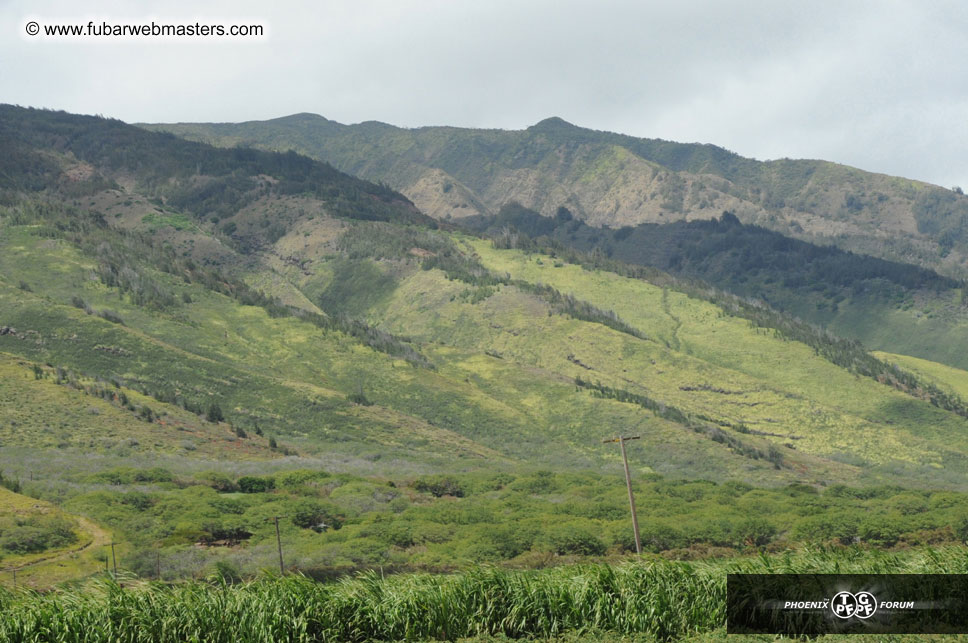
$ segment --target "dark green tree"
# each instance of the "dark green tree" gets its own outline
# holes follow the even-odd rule
[[[220,422],[225,420],[224,415],[221,409],[217,403],[213,402],[210,405],[207,411],[206,418],[209,422],[215,423]]]

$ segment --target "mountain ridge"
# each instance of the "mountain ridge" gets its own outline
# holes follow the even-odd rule
[[[709,217],[730,209],[745,223],[753,223],[801,239],[929,267],[954,276],[967,275],[968,240],[962,230],[968,218],[968,197],[928,183],[874,173],[823,160],[753,160],[712,144],[670,142],[586,129],[552,116],[522,130],[498,130],[432,126],[409,129],[383,124],[378,129],[360,124],[328,127],[319,132],[300,114],[269,121],[220,126],[216,132],[207,124],[145,125],[220,145],[250,144],[271,149],[292,149],[329,161],[346,172],[387,183],[403,192],[437,220],[495,213],[511,200],[551,217],[562,206],[591,225],[611,227]],[[454,184],[466,187],[472,198],[452,202],[443,198]]]
[[[437,220],[465,227],[490,218],[516,225],[501,213],[519,207],[542,216],[543,224],[518,226],[518,230],[534,237],[537,229],[557,226],[555,242],[589,252],[594,251],[705,280],[742,295],[767,301],[787,312],[886,352],[905,353],[966,368],[960,347],[968,345],[968,319],[961,281],[968,275],[968,197],[921,182],[869,172],[825,161],[795,160],[755,161],[710,144],[685,144],[596,131],[574,125],[558,117],[549,117],[523,130],[479,130],[449,127],[398,128],[388,125],[342,125],[315,129],[313,117],[299,115],[272,122],[225,125],[216,132],[203,123],[167,128],[179,134],[222,145],[246,144],[275,149],[293,148],[330,161],[348,172],[401,189],[419,208]],[[806,254],[867,271],[865,289],[846,289],[827,281],[840,279],[812,258],[813,273],[798,274],[782,244],[755,228],[814,245]],[[883,288],[874,276],[904,272],[905,263],[955,279],[943,288]],[[670,249],[657,247],[654,236],[687,246],[693,265],[670,263]],[[722,218],[724,211],[746,227],[722,233],[701,223]],[[739,261],[729,256],[737,252],[757,257],[757,262]],[[856,254],[855,259],[822,250],[826,246]],[[695,253],[715,250],[717,265]],[[893,267],[862,260],[865,256],[896,263]],[[766,270],[773,264],[781,266],[782,278]],[[732,249],[722,244],[727,237],[741,245]],[[770,257],[763,248],[778,248]]]

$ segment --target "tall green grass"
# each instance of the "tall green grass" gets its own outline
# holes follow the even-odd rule
[[[264,578],[238,585],[196,582],[172,586],[136,583],[125,588],[111,580],[99,579],[84,587],[41,594],[28,591],[0,593],[0,640],[23,641],[222,642],[293,641],[446,640],[477,636],[553,637],[566,633],[614,632],[664,640],[722,629],[725,619],[725,573],[838,572],[968,572],[968,554],[962,547],[899,553],[886,553],[856,550],[817,550],[805,553],[719,562],[697,563],[650,561],[619,566],[585,565],[538,571],[511,571],[485,567],[455,575],[404,575],[384,578],[373,572],[323,585],[302,577]]]
[[[713,628],[723,621],[724,581],[708,569],[688,565],[654,564],[612,568],[604,565],[563,568],[542,572],[513,572],[484,568],[458,575],[412,575],[383,578],[373,572],[330,584],[319,584],[305,578],[263,579],[236,586],[201,583],[166,586],[154,584],[123,588],[111,580],[99,580],[80,590],[34,593],[4,594],[0,604],[5,616],[0,623],[0,639],[20,641],[209,641],[213,642],[288,641],[447,640],[470,636],[547,637],[570,631],[615,631],[625,633],[646,633],[660,638]]]

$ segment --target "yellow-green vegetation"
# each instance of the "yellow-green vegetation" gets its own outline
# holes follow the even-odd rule
[[[965,420],[868,379],[854,376],[817,355],[806,345],[783,340],[770,330],[753,328],[748,321],[727,315],[715,305],[638,280],[561,263],[556,258],[494,249],[488,241],[463,239],[490,271],[533,283],[544,283],[617,314],[622,320],[646,334],[645,341],[593,324],[547,315],[547,308],[510,285],[478,304],[472,305],[460,296],[467,286],[458,281],[442,286],[435,274],[417,273],[403,282],[381,313],[389,329],[480,350],[490,347],[510,360],[554,372],[573,380],[577,377],[648,396],[730,428],[742,425],[779,445],[793,444],[797,452],[895,466],[945,467],[948,448],[960,448],[949,439],[964,430]]]
[[[594,445],[615,426],[644,432],[652,445],[641,470],[763,482],[885,480],[899,472],[923,483],[958,484],[959,445],[948,438],[964,429],[963,418],[840,368],[807,347],[725,313],[719,306],[647,282],[565,263],[554,257],[494,249],[488,241],[458,237],[458,247],[496,275],[510,274],[511,281],[482,284],[472,278],[448,279],[452,267],[420,266],[453,246],[449,237],[427,233],[375,263],[356,241],[341,242],[349,260],[335,250],[282,274],[330,311],[352,310],[376,326],[409,339],[429,367],[416,367],[352,341],[347,335],[216,292],[205,284],[127,255],[137,242],[100,233],[106,241],[92,250],[38,233],[38,224],[6,226],[0,269],[10,280],[0,286],[12,332],[0,337],[3,349],[87,382],[112,382],[180,409],[156,408],[182,426],[216,403],[230,425],[219,428],[229,444],[266,450],[268,437],[249,437],[257,429],[277,435],[291,449],[310,455],[337,450],[357,456],[405,457],[440,462],[441,447],[454,450],[467,464],[481,458],[515,461],[524,447],[545,463],[610,461],[616,456]],[[198,448],[190,435],[178,440],[156,438],[152,444],[170,450]],[[536,284],[544,284],[585,303],[563,308]],[[671,407],[696,421],[689,426],[649,406]],[[104,276],[103,261],[120,254],[119,269]],[[126,270],[135,275],[145,296],[133,292]]]
[[[152,231],[165,226],[169,226],[178,231],[188,230],[196,227],[194,223],[186,216],[180,213],[162,214],[148,213],[142,218],[142,222]]]
[[[968,397],[968,371],[932,361],[904,355],[880,352],[874,352],[876,356],[889,363],[896,364],[900,367],[911,372],[915,373],[926,381],[962,397]]]
[[[297,155],[208,148],[105,121],[1,107],[0,133],[15,143],[0,160],[0,464],[8,484],[109,529],[125,542],[119,566],[140,576],[171,581],[213,573],[231,582],[277,565],[276,518],[288,566],[323,579],[365,568],[454,570],[480,563],[525,567],[624,559],[632,549],[619,450],[601,439],[636,434],[628,450],[646,550],[670,558],[710,558],[817,543],[902,548],[964,539],[968,410],[957,387],[921,364],[896,370],[853,345],[752,303],[665,275],[564,251],[555,255],[521,251],[510,227],[492,241],[439,229],[400,195]],[[593,151],[567,171],[603,182],[624,163],[643,164],[620,145],[605,157]],[[662,208],[690,208],[705,196],[697,185],[663,177]],[[801,177],[777,169],[777,188],[794,193]],[[559,136],[561,123],[544,123],[541,136]]]
[[[498,465],[603,466],[617,457],[597,445],[603,434],[635,429],[648,435],[650,447],[640,470],[724,480],[737,477],[762,483],[885,480],[900,474],[918,484],[960,485],[963,453],[952,437],[963,431],[965,419],[834,365],[814,350],[673,289],[565,263],[560,258],[496,250],[487,241],[455,238],[407,222],[426,222],[389,189],[372,187],[301,158],[207,148],[93,120],[75,124],[90,136],[73,142],[72,152],[104,181],[86,187],[91,196],[42,203],[21,195],[8,198],[0,247],[0,299],[8,332],[0,337],[0,349],[26,362],[61,370],[82,381],[113,383],[202,417],[213,407],[240,441],[277,438],[274,454],[356,458],[402,470],[408,467],[473,468],[492,458]],[[113,227],[99,194],[123,199],[122,185],[130,186],[131,200],[165,218],[183,214],[198,224],[194,229],[147,228],[148,237]],[[94,141],[101,135],[125,140],[145,184],[111,183],[114,168]],[[24,122],[23,145],[45,145],[47,129],[71,117],[13,111],[9,117]],[[567,125],[549,120],[534,132],[557,138]],[[268,297],[234,281],[233,270],[270,291]],[[198,161],[184,168],[160,152],[167,149]],[[293,289],[326,315],[299,307]],[[274,291],[287,291],[292,308],[270,299]],[[617,163],[635,150],[612,143]],[[156,182],[166,171],[174,177],[171,185]],[[344,320],[347,315],[364,318],[369,325]],[[199,176],[198,162],[212,164]]]
[[[178,406],[159,401],[130,388],[78,375],[71,371],[28,362],[0,352],[0,441],[7,447],[52,448],[121,453],[137,450],[185,454],[186,448],[206,457],[218,456],[239,459],[273,457],[264,439],[241,440],[228,425],[208,422]]]
[[[18,587],[39,588],[89,575],[104,569],[105,546],[112,542],[109,533],[86,518],[66,513],[48,502],[31,498],[0,487],[0,584],[11,588],[16,580]]]
[[[255,427],[282,434],[286,443],[313,454],[321,451],[320,441],[346,445],[346,422],[358,426],[350,446],[358,453],[360,441],[371,443],[370,452],[440,453],[449,449],[470,458],[510,456],[530,442],[549,460],[565,457],[599,460],[604,456],[595,445],[604,426],[641,424],[642,413],[633,407],[576,393],[571,382],[558,375],[535,379],[532,365],[485,355],[482,349],[428,345],[422,348],[437,370],[417,369],[346,341],[339,333],[321,333],[311,325],[289,318],[273,318],[259,307],[238,305],[237,301],[155,271],[142,272],[160,289],[170,291],[175,304],[161,311],[138,305],[103,283],[83,280],[94,264],[70,245],[34,236],[29,229],[10,228],[7,237],[11,251],[3,254],[3,269],[32,285],[32,293],[9,287],[10,326],[17,332],[0,337],[11,349],[34,360],[44,360],[84,377],[110,379],[114,377],[163,401],[204,412],[212,401],[219,402],[229,420],[251,436]],[[727,478],[735,471],[749,472],[751,479],[794,478],[788,470],[775,474],[771,463],[750,461],[661,419],[648,422],[660,447],[650,454],[649,469],[666,472],[689,470]],[[414,278],[432,278],[446,289],[453,285],[438,271],[416,271]],[[87,311],[110,308],[124,324],[113,323]],[[521,315],[537,306],[544,320],[547,308],[525,295]],[[297,416],[289,399],[316,399]],[[38,322],[50,329],[70,326],[71,335],[39,333]],[[360,392],[376,406],[348,403],[346,397]],[[585,333],[597,333],[598,325],[574,321]],[[36,333],[42,344],[23,341],[28,333]],[[168,448],[184,449],[186,436]],[[55,282],[45,277],[56,269],[61,275]],[[557,439],[552,448],[544,447],[546,438]],[[469,324],[463,332],[480,334]]]
[[[199,462],[162,467],[124,466],[89,474],[69,475],[61,503],[71,512],[96,517],[131,544],[120,565],[142,577],[172,580],[220,568],[246,578],[278,565],[273,516],[281,516],[280,528],[287,567],[315,577],[326,578],[364,568],[383,567],[394,570],[451,570],[484,563],[515,567],[547,566],[582,560],[622,560],[635,552],[624,482],[619,474],[565,473],[560,472],[436,474],[392,479],[328,473],[319,469],[290,469],[267,475],[239,474]],[[968,534],[968,495],[954,491],[910,491],[896,486],[854,488],[836,484],[824,489],[795,484],[766,489],[738,482],[684,481],[639,473],[632,482],[640,512],[641,543],[645,551],[673,559],[723,557],[815,544],[837,547],[857,543],[865,547],[907,547],[962,542]],[[630,445],[630,457],[637,459],[643,449]]]
[[[717,288],[750,300],[768,301],[773,308],[825,327],[846,338],[859,340],[869,347],[925,358],[964,368],[964,354],[949,347],[964,345],[968,334],[961,282],[912,264],[886,261],[869,255],[852,253],[827,245],[817,245],[793,239],[758,226],[745,225],[730,211],[717,212],[707,218],[663,224],[644,224],[610,230],[588,225],[565,209],[551,219],[514,203],[503,206],[495,216],[472,220],[473,229],[501,239],[506,247],[554,250],[575,263],[628,274],[661,270],[687,280],[700,279]],[[515,244],[509,244],[512,229],[517,238]]]
[[[96,264],[67,243],[53,244],[16,227],[8,229],[0,264],[3,274],[19,274],[18,280],[33,284],[31,293],[0,283],[0,299],[6,302],[4,324],[13,330],[0,338],[15,353],[59,367],[81,381],[124,382],[123,390],[139,389],[154,398],[154,413],[171,416],[171,424],[181,427],[205,425],[191,414],[165,406],[173,404],[203,414],[213,402],[222,405],[226,417],[246,433],[286,431],[295,440],[308,434],[330,434],[339,443],[345,430],[357,431],[354,441],[369,440],[390,449],[437,451],[450,445],[471,458],[494,453],[442,427],[434,427],[425,420],[387,408],[354,404],[345,399],[361,385],[371,397],[380,380],[409,381],[425,389],[427,384],[415,379],[408,364],[355,344],[339,332],[328,332],[291,318],[274,318],[260,307],[239,305],[237,301],[155,271],[144,271],[138,275],[171,292],[175,304],[158,311],[118,296],[118,289],[83,279]],[[166,448],[204,449],[193,434],[153,431],[147,444],[161,441]],[[249,436],[242,441],[224,424],[220,433],[244,452],[265,450],[267,437]],[[34,428],[44,427],[44,409],[29,412]],[[34,375],[18,373],[13,378],[30,389],[42,383],[29,381]],[[109,308],[123,323],[111,323],[97,313]],[[140,395],[134,392],[132,404],[142,406]],[[300,400],[295,408],[287,400]],[[97,438],[84,431],[84,439]]]

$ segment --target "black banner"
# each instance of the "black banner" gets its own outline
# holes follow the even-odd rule
[[[968,633],[968,574],[727,574],[727,631],[731,634],[783,634],[789,636],[862,633],[871,634],[890,633],[945,634]]]

